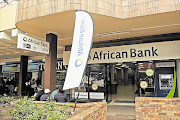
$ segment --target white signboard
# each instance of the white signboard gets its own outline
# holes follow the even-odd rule
[[[84,73],[84,70],[86,66],[91,48],[93,40],[94,25],[93,22],[92,18],[90,14],[84,11],[77,11],[76,13],[76,17],[75,24],[73,40],[71,52],[69,62],[68,68],[64,85],[63,90],[71,89],[72,88],[79,87],[80,84]]]
[[[22,34],[18,34],[18,37],[17,48],[28,50],[36,52],[44,53],[45,54],[49,54],[49,42],[39,40],[35,38]]]
[[[175,62],[159,62],[161,63],[156,63],[156,67],[175,67]]]
[[[79,92],[79,97],[78,98],[81,98],[88,99],[88,92]],[[75,92],[75,97],[76,99],[78,95],[78,92]]]
[[[100,63],[106,63],[123,62],[142,61],[156,60],[175,59],[180,59],[180,40],[176,41],[158,42],[152,43],[136,44],[132,45],[128,45],[109,47],[95,48],[91,49],[90,58],[88,61],[89,64]],[[64,51],[63,54],[63,63],[64,65],[68,65],[69,55],[70,57],[70,51]],[[167,64],[165,65],[164,63],[158,66],[175,66],[175,64]]]
[[[102,92],[90,92],[90,99],[104,99],[104,93]]]

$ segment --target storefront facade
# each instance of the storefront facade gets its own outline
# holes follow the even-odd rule
[[[179,97],[179,84],[177,73],[180,69],[176,66],[179,64],[180,53],[179,55],[180,47],[179,49],[180,41],[178,40],[176,41],[172,41],[149,43],[139,44],[116,46],[111,47],[93,48],[91,51],[87,69],[86,74],[87,78],[83,80],[83,86],[80,92],[80,98],[94,100],[102,100],[119,102],[126,101],[134,101],[135,97],[139,96],[160,97]],[[70,51],[63,51],[63,61],[64,65],[68,65]],[[72,95],[72,99],[76,97],[79,91],[77,89],[72,91],[72,94],[75,94],[75,96]]]

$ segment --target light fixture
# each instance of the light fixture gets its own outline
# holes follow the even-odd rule
[[[123,31],[118,31],[114,32],[104,33],[98,34],[101,36],[109,36],[113,35],[124,34],[131,33],[131,30],[125,30]]]
[[[137,63],[140,64],[145,64],[143,63]]]

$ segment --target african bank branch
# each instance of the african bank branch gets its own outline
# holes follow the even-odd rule
[[[88,64],[81,89],[79,98],[86,99],[91,99],[92,101],[101,100],[121,102],[124,101],[134,101],[135,97],[139,96],[152,97],[179,97],[178,86],[179,85],[178,81],[179,61],[178,59],[180,54],[179,53],[180,49],[178,46],[180,45],[180,41],[167,41],[165,42],[145,43],[143,44],[127,45],[108,47],[96,48],[92,48],[89,59]],[[63,51],[63,64],[68,66],[69,55],[70,57],[70,51]],[[77,96],[79,89],[72,89],[72,98]]]

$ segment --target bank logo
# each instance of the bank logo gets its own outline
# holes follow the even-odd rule
[[[75,67],[79,67],[83,64],[83,60],[81,58],[77,58],[75,62]]]
[[[27,42],[27,37],[24,37],[23,40],[25,42]]]

